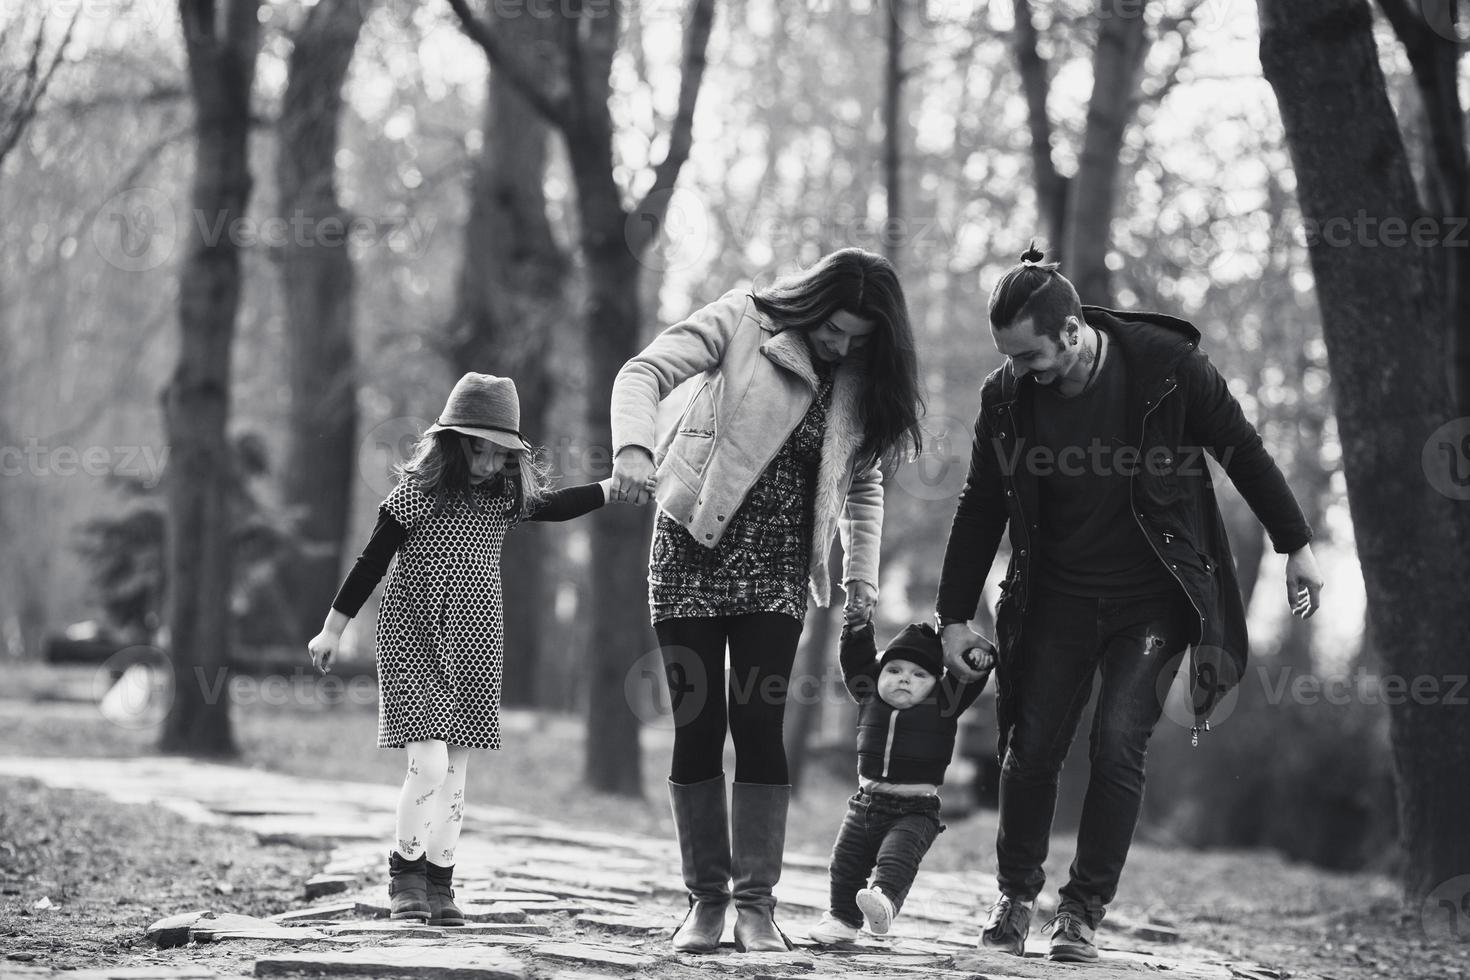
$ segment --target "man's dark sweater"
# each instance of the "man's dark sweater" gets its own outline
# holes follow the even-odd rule
[[[986,669],[978,681],[966,685],[948,672],[937,678],[934,688],[924,700],[902,711],[884,702],[877,694],[877,680],[880,668],[872,623],[857,627],[845,626],[841,635],[840,660],[848,692],[860,706],[857,739],[860,776],[873,781],[941,785],[953,752],[959,716],[980,696],[991,674]]]

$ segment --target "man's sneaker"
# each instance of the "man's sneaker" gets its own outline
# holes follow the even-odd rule
[[[1050,933],[1048,957],[1052,961],[1085,963],[1096,961],[1099,955],[1093,940],[1095,931],[1078,912],[1068,908],[1062,908],[1046,925],[1043,931]]]
[[[808,935],[810,939],[819,944],[853,943],[857,941],[859,933],[859,927],[844,922],[836,917],[831,911],[826,911],[823,915],[818,925],[809,930]]]
[[[1025,942],[1029,932],[1034,903],[1003,894],[989,909],[981,936],[981,946],[998,949],[1018,956],[1024,956]]]
[[[873,935],[886,935],[896,914],[892,901],[884,894],[879,886],[875,885],[861,890],[856,894],[856,903],[863,914],[867,928]]]

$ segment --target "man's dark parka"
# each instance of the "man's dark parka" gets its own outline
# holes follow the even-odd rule
[[[1203,452],[1217,459],[1267,531],[1277,553],[1291,553],[1310,543],[1313,534],[1292,492],[1220,374],[1199,349],[1200,332],[1186,321],[1160,314],[1114,311],[1084,306],[1087,323],[1107,333],[1128,367],[1128,444],[1139,451],[1129,482],[1133,513],[1146,539],[1193,606],[1199,620],[1190,658],[1196,733],[1224,694],[1242,678],[1248,651],[1246,621],[1230,547]],[[1034,384],[1017,378],[1008,361],[983,381],[967,480],[961,493],[944,559],[937,610],[941,617],[971,619],[1004,530],[1008,528],[1012,554],[996,610],[998,747],[1002,759],[1015,717],[1021,629],[1028,601],[1038,542],[1038,477],[1034,458]]]

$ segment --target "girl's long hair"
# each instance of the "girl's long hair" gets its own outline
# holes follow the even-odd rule
[[[859,409],[864,438],[858,452],[859,468],[882,463],[896,463],[910,452],[916,457],[923,448],[918,422],[925,407],[919,384],[915,347],[906,301],[895,269],[886,258],[859,248],[845,248],[829,254],[804,272],[784,278],[752,294],[756,306],[784,329],[794,329],[809,333],[820,327],[834,312],[843,311],[873,322],[876,328],[864,350],[866,376]]]
[[[433,515],[438,516],[451,507],[465,506],[473,510],[479,509],[470,479],[470,470],[461,441],[471,438],[450,429],[426,433],[420,437],[407,461],[394,467],[399,479],[413,479],[422,491],[433,498]],[[514,494],[522,515],[529,514],[540,506],[549,484],[549,468],[538,451],[511,450],[502,475],[509,491]]]

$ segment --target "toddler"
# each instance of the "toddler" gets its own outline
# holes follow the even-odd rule
[[[923,856],[943,828],[938,790],[953,752],[959,715],[975,701],[987,683],[994,660],[993,648],[967,651],[967,662],[983,672],[979,680],[965,685],[944,671],[941,641],[930,624],[911,624],[897,635],[878,659],[872,623],[847,624],[842,631],[840,660],[847,689],[860,706],[857,733],[859,789],[849,800],[848,811],[834,845],[830,867],[830,908],[808,935],[823,944],[855,941],[863,924],[875,935],[885,935],[908,894]]]

